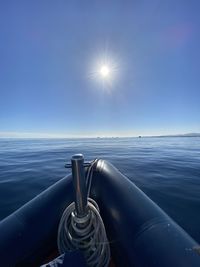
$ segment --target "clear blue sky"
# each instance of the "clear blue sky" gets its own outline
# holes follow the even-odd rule
[[[176,0],[161,1],[159,0],[133,1],[124,0],[94,1],[31,0],[17,1],[2,0],[0,4],[0,136],[12,135],[32,135],[47,134],[72,136],[119,135],[140,135],[163,134],[191,132],[200,132],[200,1]],[[115,65],[110,83],[102,85],[98,78],[90,73],[96,71],[97,63],[105,58]]]

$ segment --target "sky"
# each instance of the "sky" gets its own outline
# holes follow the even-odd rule
[[[199,0],[168,0],[164,1],[156,0],[113,0],[105,1],[35,0],[1,0],[0,5],[0,137],[73,137],[112,136],[128,136],[174,134],[200,131],[200,18],[199,14],[200,4]],[[99,71],[103,63],[109,66],[110,75],[106,79],[102,78]]]

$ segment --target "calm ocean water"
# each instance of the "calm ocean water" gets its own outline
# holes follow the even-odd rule
[[[68,171],[64,168],[64,164],[70,161],[70,157],[75,153],[84,153],[86,160],[91,160],[95,158],[100,158],[107,159],[126,175],[163,209],[191,235],[200,243],[200,138],[196,137],[170,137],[168,138],[120,138],[98,139],[40,139],[32,140],[28,139],[24,140],[20,139],[0,139],[0,220],[8,215],[49,186],[64,176]]]

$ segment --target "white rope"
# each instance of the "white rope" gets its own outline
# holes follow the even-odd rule
[[[81,218],[76,216],[75,207],[75,202],[71,203],[65,210],[60,221],[58,231],[58,235],[57,239],[58,249],[61,254],[67,251],[71,251],[76,249],[80,249],[83,253],[87,263],[87,267],[106,267],[109,265],[110,257],[110,249],[105,230],[104,224],[99,212],[99,208],[96,202],[92,199],[88,197],[88,213],[85,217]],[[90,190],[92,173],[93,173],[93,169],[90,165],[88,172],[87,179],[88,195]]]

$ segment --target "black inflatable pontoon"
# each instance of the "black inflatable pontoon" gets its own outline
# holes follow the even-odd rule
[[[116,266],[155,267],[200,267],[199,245],[180,227],[170,218],[152,201],[139,189],[113,166],[104,160],[99,160],[93,173],[91,197],[95,199],[99,206],[102,218],[103,218],[111,248],[111,252],[113,261]],[[57,245],[56,241],[59,221],[65,208],[73,201],[73,188],[71,174],[58,182],[49,188],[8,217],[0,222],[0,266],[4,267],[19,266],[40,266],[48,256],[57,250]]]

